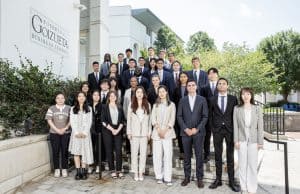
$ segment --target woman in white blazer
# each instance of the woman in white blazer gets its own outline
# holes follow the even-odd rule
[[[164,85],[158,87],[158,97],[156,102],[153,106],[151,119],[152,118],[153,131],[152,135],[153,143],[153,165],[156,178],[158,184],[162,184],[164,182],[169,186],[173,185],[171,181],[172,175],[172,164],[173,150],[172,139],[176,138],[176,136],[174,128],[176,111],[175,104],[169,100],[168,89]]]
[[[143,173],[145,172],[146,159],[147,151],[147,145],[151,135],[151,107],[147,99],[145,91],[143,87],[138,86],[132,99],[132,102],[129,104],[127,118],[127,135],[131,145],[131,169],[134,174],[134,181],[144,181]],[[138,160],[138,153],[139,155],[139,163]]]
[[[242,88],[240,94],[240,105],[236,106],[234,110],[234,141],[235,147],[238,151],[239,172],[239,176],[242,193],[247,193],[251,194],[256,193],[257,187],[257,176],[258,154],[258,150],[263,147],[263,114],[261,108],[254,103],[254,91],[250,88]]]

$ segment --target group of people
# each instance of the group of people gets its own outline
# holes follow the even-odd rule
[[[172,186],[173,139],[177,139],[180,152],[180,158],[184,160],[184,172],[185,178],[180,185],[185,186],[190,183],[191,175],[191,169],[192,147],[195,152],[197,187],[204,188],[203,178],[204,174],[203,163],[210,161],[210,150],[211,134],[213,138],[216,169],[216,180],[208,187],[213,190],[222,185],[222,155],[224,138],[226,143],[226,158],[229,181],[229,186],[234,192],[256,193],[257,187],[257,160],[258,150],[263,147],[263,119],[261,108],[254,103],[254,91],[250,88],[241,88],[239,100],[228,92],[229,82],[226,78],[219,77],[218,69],[212,67],[206,72],[200,69],[200,60],[197,56],[192,59],[193,69],[189,71],[184,71],[180,62],[175,59],[174,53],[168,53],[168,60],[164,50],[160,51],[157,58],[154,48],[150,47],[148,51],[148,58],[139,57],[137,61],[132,57],[132,49],[126,49],[126,58],[123,53],[118,54],[118,63],[112,63],[110,54],[105,54],[103,63],[93,62],[93,72],[88,75],[88,81],[83,83],[71,106],[65,104],[65,97],[63,93],[57,93],[55,100],[56,104],[50,107],[46,114],[46,119],[50,127],[50,139],[52,147],[55,177],[67,177],[68,151],[73,155],[76,169],[75,180],[86,179],[89,172],[93,171],[88,167],[94,163],[95,171],[99,173],[99,163],[107,162],[112,178],[120,178],[124,177],[122,170],[122,145],[126,140],[126,151],[131,157],[131,171],[134,175],[134,181],[143,181],[149,144],[151,148],[149,155],[153,157],[153,167],[157,183]],[[238,149],[239,185],[234,180],[234,148]],[[102,150],[98,150],[98,133],[102,134]],[[103,161],[98,161],[100,153]],[[59,162],[61,152],[61,165]]]

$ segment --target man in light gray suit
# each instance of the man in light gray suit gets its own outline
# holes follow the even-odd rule
[[[181,184],[182,186],[186,186],[190,182],[191,172],[191,165],[192,145],[194,145],[194,149],[196,157],[196,168],[197,186],[202,189],[204,186],[202,179],[203,179],[203,159],[202,155],[203,145],[205,134],[206,129],[205,128],[208,118],[208,109],[206,100],[204,97],[197,95],[197,84],[195,80],[189,80],[187,83],[187,87],[188,95],[181,99],[178,106],[177,118],[180,128],[180,135],[182,136],[182,140],[184,152],[184,170],[185,178]]]

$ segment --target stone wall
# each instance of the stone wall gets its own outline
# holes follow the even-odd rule
[[[285,111],[285,118],[284,122],[285,126],[285,130],[289,132],[300,132],[300,112]]]
[[[49,174],[50,170],[50,164],[49,149],[47,139],[47,135],[31,135],[33,136],[28,136],[16,138],[0,141],[0,193],[12,193],[20,186],[32,180],[37,180]]]

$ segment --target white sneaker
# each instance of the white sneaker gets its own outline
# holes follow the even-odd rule
[[[139,180],[139,178],[137,174],[134,175],[134,180],[137,181]]]
[[[100,171],[100,170],[99,166],[96,166],[96,171],[94,172],[99,173]]]
[[[67,169],[62,169],[62,177],[64,177],[64,178],[68,177],[68,174]]]
[[[172,182],[167,182],[166,185],[168,186],[172,186],[173,185]]]
[[[93,170],[93,168],[92,167],[88,167],[88,174],[91,174]]]
[[[162,179],[158,179],[157,182],[157,184],[162,184],[163,183]]]
[[[143,175],[140,175],[139,177],[139,181],[143,181],[144,179]]]
[[[60,169],[55,169],[54,176],[55,177],[57,178],[60,177]]]

